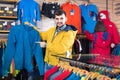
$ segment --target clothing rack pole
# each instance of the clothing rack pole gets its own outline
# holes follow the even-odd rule
[[[74,62],[80,64],[87,65],[85,66],[91,67],[88,65],[95,65],[96,67],[100,67],[109,68],[112,66],[102,65],[96,64],[90,63],[90,64],[78,61],[68,58],[62,57],[55,55],[51,55],[59,58],[59,60],[70,62]],[[120,68],[116,67],[111,67],[114,69],[120,69]]]
[[[99,56],[101,54],[83,54],[79,53],[81,54],[72,54],[72,56],[80,56],[78,55],[83,56]]]

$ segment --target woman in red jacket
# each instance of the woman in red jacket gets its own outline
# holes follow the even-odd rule
[[[105,58],[107,60],[110,56],[110,49],[111,39],[111,35],[108,34],[110,33],[108,33],[106,28],[103,22],[102,21],[98,21],[95,27],[95,32],[92,34],[89,33],[91,32],[85,31],[85,36],[86,34],[87,39],[91,40],[93,44],[93,46],[90,51],[92,54],[99,54],[99,56],[96,56],[96,60],[93,60],[100,64],[104,64],[101,62],[104,62]],[[92,62],[94,61],[92,60],[91,60]]]

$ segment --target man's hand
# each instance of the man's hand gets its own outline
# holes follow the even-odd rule
[[[39,43],[42,48],[45,48],[46,46],[46,42],[37,42],[35,43]]]

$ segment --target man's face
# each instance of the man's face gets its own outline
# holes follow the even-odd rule
[[[64,25],[66,21],[67,20],[65,15],[63,13],[62,15],[58,15],[60,16],[55,15],[55,19],[56,23],[57,26],[60,27]]]

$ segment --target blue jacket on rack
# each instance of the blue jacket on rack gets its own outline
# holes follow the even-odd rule
[[[20,20],[20,23],[28,22],[35,26],[38,24],[36,23],[40,21],[40,11],[39,4],[33,0],[21,0],[18,4],[18,23]]]
[[[94,31],[95,26],[97,21],[98,10],[96,5],[92,4],[84,5],[83,4],[79,6],[81,10],[82,22],[82,32],[84,33],[85,30],[87,30],[91,33],[95,32]]]
[[[44,63],[43,58],[42,49],[39,44],[38,44],[35,42],[40,41],[40,37],[38,32],[35,30],[34,29],[34,28],[27,25],[22,24],[20,25],[15,26],[10,29],[10,32],[8,36],[8,40],[5,54],[4,55],[4,70],[8,70],[10,69],[10,65],[13,58],[14,59],[15,65],[15,69],[18,70],[25,69],[29,72],[32,72],[33,70],[33,66],[32,61],[33,55],[35,58],[36,62],[38,66],[38,69],[40,73],[40,75],[43,75],[44,73]]]

